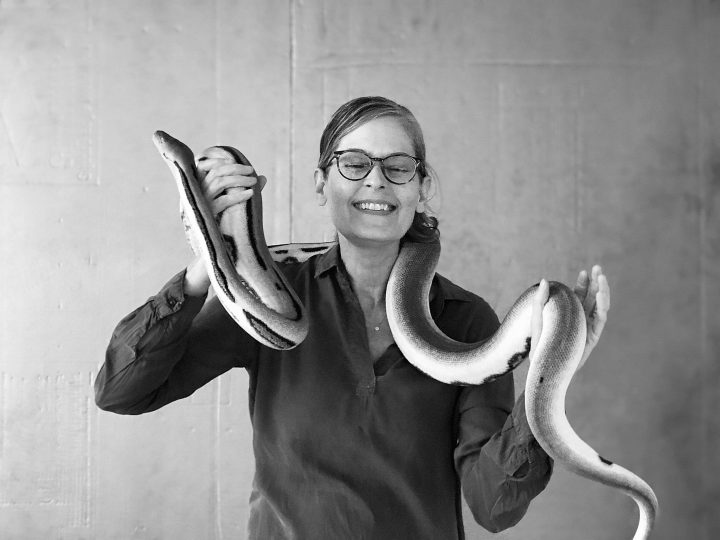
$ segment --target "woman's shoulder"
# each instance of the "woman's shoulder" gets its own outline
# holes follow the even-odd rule
[[[457,301],[471,304],[478,309],[486,311],[494,314],[494,311],[488,302],[482,297],[458,285],[440,273],[436,273],[433,282],[433,286],[442,299],[446,301]]]
[[[472,341],[486,338],[494,332],[499,325],[499,320],[494,310],[484,298],[456,284],[441,274],[436,273],[433,283],[434,294],[430,304],[435,303],[435,309],[438,316],[438,324],[450,337],[463,341]]]
[[[337,246],[337,242],[318,242],[314,243],[292,243],[269,246],[268,249],[273,260],[280,265],[292,265],[302,263],[314,257],[327,253]]]
[[[301,287],[308,282],[318,277],[337,264],[337,243],[303,243],[301,244],[291,244],[269,247],[272,257],[279,271],[296,287]]]

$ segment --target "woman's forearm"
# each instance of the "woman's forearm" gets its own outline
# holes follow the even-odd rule
[[[97,405],[102,409],[122,414],[138,414],[161,406],[157,399],[163,392],[173,370],[184,354],[185,339],[193,320],[204,304],[204,296],[185,295],[183,291],[184,272],[175,276],[161,291],[120,321],[114,331],[107,349],[105,360],[95,381],[95,397]]]

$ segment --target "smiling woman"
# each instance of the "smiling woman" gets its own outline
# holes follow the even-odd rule
[[[204,303],[210,282],[201,259],[196,259],[144,305],[122,320],[111,338],[105,363],[96,380],[96,401],[101,408],[123,414],[147,413],[186,396],[234,366],[247,369],[250,381],[250,409],[256,467],[248,528],[250,538],[383,538],[446,539],[464,537],[460,497],[461,489],[476,521],[489,530],[498,531],[516,524],[550,479],[552,461],[533,438],[525,413],[523,396],[515,401],[512,374],[479,386],[458,387],[438,382],[409,365],[394,341],[385,317],[385,292],[390,272],[404,242],[439,242],[438,221],[426,212],[434,181],[428,170],[422,131],[410,110],[382,97],[366,97],[347,102],[333,116],[321,137],[319,162],[314,174],[317,203],[328,208],[339,238],[336,247],[303,261],[282,263],[281,270],[307,310],[309,333],[294,350],[275,350],[260,344],[233,322],[216,298]],[[436,273],[429,296],[431,314],[439,329],[455,341],[478,342],[492,335],[500,323],[487,302]],[[215,216],[251,198],[250,186],[266,181],[250,168],[210,149],[197,157],[197,172]],[[598,274],[592,274],[596,291]]]
[[[403,125],[394,117],[380,117],[366,122],[342,137],[337,144],[342,149],[326,167],[317,169],[315,175],[316,192],[319,203],[328,206],[332,220],[338,232],[341,245],[351,239],[354,244],[361,244],[378,248],[381,243],[390,247],[399,247],[399,242],[410,228],[416,214],[423,214],[427,194],[431,181],[430,177],[420,175],[413,168],[405,183],[392,183],[387,177],[385,160],[390,156],[411,155],[416,151]],[[357,167],[360,178],[347,179],[349,166]],[[347,154],[360,156],[359,163],[348,163]],[[362,160],[364,154],[371,159]],[[364,162],[369,160],[371,167]]]
[[[422,130],[414,115],[406,107],[381,97],[364,97],[350,101],[337,110],[323,132],[320,143],[320,157],[315,175],[316,189],[320,189],[333,162],[342,176],[352,181],[363,180],[368,176],[381,170],[390,187],[413,182],[415,188],[420,190],[421,197],[410,228],[406,231],[408,238],[417,241],[433,241],[439,238],[438,221],[426,212],[426,203],[433,191],[436,180],[426,162],[426,149]],[[386,159],[396,154],[412,158],[412,174],[397,175],[400,180],[394,180],[393,173],[388,171],[394,164]],[[353,150],[368,158],[376,167],[368,166],[367,159],[356,173],[347,173],[350,166],[356,167],[358,163],[352,163],[349,158],[356,154]],[[368,152],[362,143],[385,147],[378,153]]]

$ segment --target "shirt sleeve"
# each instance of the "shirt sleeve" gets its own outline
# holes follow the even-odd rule
[[[454,456],[456,469],[461,481],[464,497],[477,522],[491,532],[498,532],[513,526],[525,515],[532,499],[547,486],[553,469],[553,461],[540,446],[534,437],[527,421],[523,393],[515,402],[513,374],[510,373],[494,381],[478,386],[465,387],[461,392],[458,403],[458,441]],[[477,305],[468,341],[482,340],[493,334],[499,325],[497,317],[491,308],[483,302]]]
[[[113,333],[106,352],[105,360],[95,380],[95,401],[101,409],[121,414],[138,414],[153,411],[171,402],[188,396],[205,384],[235,366],[245,366],[257,357],[259,344],[233,322],[215,297],[206,303],[204,297],[185,296],[183,289],[185,270],[174,276],[159,292],[120,321]]]

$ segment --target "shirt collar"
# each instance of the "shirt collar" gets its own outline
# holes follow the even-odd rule
[[[339,248],[339,244],[336,243],[327,251],[318,256],[314,276],[316,279],[328,271],[338,266],[340,261]]]
[[[469,302],[473,300],[468,292],[456,285],[440,274],[436,273],[433,282],[431,291],[432,303],[437,303],[439,308],[444,305],[445,301],[452,300]],[[316,279],[329,271],[341,265],[339,245],[335,244],[326,252],[318,256],[314,275]]]
[[[432,284],[436,292],[436,299],[443,303],[448,300],[468,302],[472,302],[473,300],[472,295],[437,272]]]

